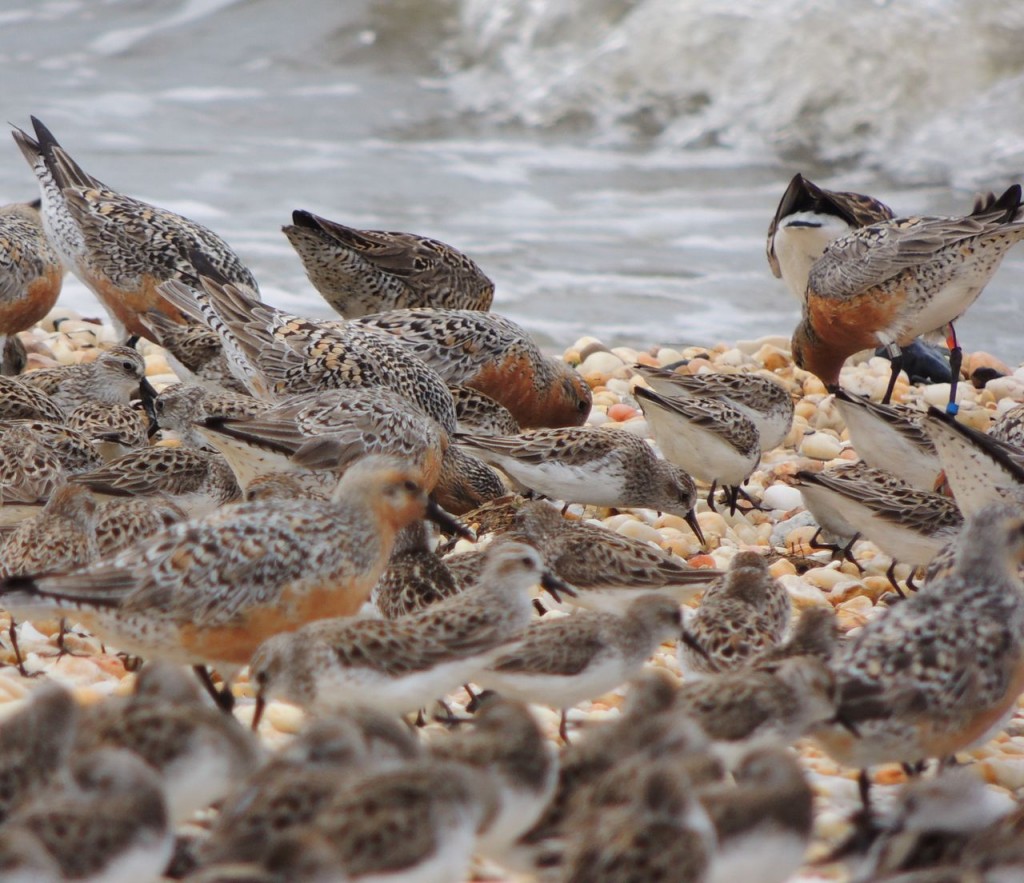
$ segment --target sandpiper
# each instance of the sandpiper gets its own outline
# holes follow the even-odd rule
[[[473,588],[399,619],[329,620],[308,625],[292,635],[279,635],[267,641],[254,655],[250,665],[251,677],[258,689],[258,713],[265,701],[278,696],[310,708],[330,709],[361,701],[398,715],[419,709],[473,678],[498,652],[500,647],[519,635],[529,622],[532,611],[528,589],[539,582],[556,592],[562,584],[545,572],[538,552],[522,544],[510,542],[492,546],[484,573]]]
[[[611,808],[597,815],[585,829],[571,832],[565,858],[565,869],[562,878],[567,883],[625,883],[642,880],[654,883],[694,883],[705,880],[715,845],[714,829],[707,815],[690,790],[688,781],[681,775],[671,775],[660,764],[651,764],[636,782],[633,800],[624,806]]]
[[[32,691],[24,705],[0,723],[0,821],[5,822],[23,806],[37,796],[62,768],[70,755],[77,725],[78,707],[69,690],[51,681],[45,681]]]
[[[371,453],[397,455],[420,467],[422,484],[430,491],[434,488],[441,470],[441,462],[448,445],[447,435],[438,424],[403,397],[384,387],[370,393],[364,389],[337,389],[288,397],[272,407],[252,416],[228,416],[216,415],[200,418],[195,425],[198,432],[226,458],[243,488],[259,475],[277,472],[328,470],[341,472],[357,459]]]
[[[266,398],[338,388],[388,388],[414,403],[452,435],[457,423],[454,403],[443,378],[388,334],[351,322],[318,321],[294,316],[261,303],[252,289],[204,274],[210,269],[195,255],[203,270],[200,288],[192,289],[174,280],[163,285],[162,294],[184,312],[206,323],[220,335],[232,372],[255,395]]]
[[[397,536],[388,565],[371,594],[370,600],[385,619],[394,619],[415,612],[459,593],[464,588],[433,549],[426,522],[416,521],[402,529]]]
[[[679,642],[678,651],[680,665],[689,674],[730,671],[750,666],[781,642],[789,626],[791,603],[785,588],[770,575],[765,558],[754,552],[739,552],[733,557],[726,574],[706,591],[697,610],[686,622],[688,640]]]
[[[53,308],[61,291],[64,269],[57,254],[43,230],[38,203],[17,203],[0,207],[0,298],[0,352],[4,353],[3,374],[21,373],[10,369],[6,355],[7,342],[16,340],[16,334],[29,328],[39,321]]]
[[[103,749],[78,759],[64,787],[53,787],[14,815],[6,823],[5,830],[24,832],[40,842],[59,866],[63,879],[115,883],[136,883],[140,880],[155,879],[161,875],[173,851],[173,833],[169,826],[165,803],[157,774],[132,753],[114,749]]]
[[[69,429],[83,433],[91,440],[104,460],[108,461],[148,445],[149,429],[147,421],[141,411],[123,403],[114,403],[91,400],[76,407],[67,417],[66,425]]]
[[[962,218],[909,217],[884,221],[864,227],[831,242],[810,270],[803,318],[792,338],[795,364],[817,375],[831,389],[838,385],[840,369],[848,356],[867,347],[883,346],[893,361],[891,378],[882,403],[888,403],[901,367],[901,346],[934,329],[949,325],[952,381],[949,404],[954,409],[961,354],[951,325],[975,300],[998,267],[1007,250],[1024,236],[1024,221],[1018,220],[1022,188],[1014,184],[997,200]]]
[[[957,559],[952,574],[870,620],[843,648],[837,660],[837,724],[820,727],[814,734],[838,762],[862,768],[861,786],[866,805],[869,780],[864,769],[876,764],[890,762],[912,764],[928,758],[947,758],[964,747],[986,741],[1012,710],[1024,684],[1024,587],[1016,569],[1024,557],[1024,521],[1017,507],[987,506],[968,521],[957,542]]]
[[[87,715],[77,737],[76,750],[87,751],[103,747],[121,748],[136,754],[159,774],[172,823],[180,823],[227,795],[241,779],[255,769],[260,758],[253,736],[232,717],[212,708],[199,692],[198,684],[179,667],[165,663],[149,663],[138,675],[135,695],[105,715],[101,712],[91,721]]]
[[[571,428],[528,430],[517,436],[458,435],[456,441],[487,462],[502,470],[521,486],[553,499],[599,506],[651,508],[683,517],[703,545],[704,540],[694,509],[696,492],[692,479],[682,468],[658,457],[647,443],[626,430]]]
[[[129,346],[114,346],[101,352],[94,361],[37,370],[29,372],[20,378],[22,382],[51,396],[66,417],[86,401],[126,404],[139,395],[142,389],[151,390],[146,377],[144,361],[137,351]]]
[[[169,498],[190,517],[197,518],[207,515],[226,503],[240,500],[241,490],[229,464],[219,453],[182,446],[174,447],[156,445],[127,453],[94,470],[69,477],[71,482],[88,488],[101,497],[128,497],[161,495]]]
[[[494,779],[499,809],[479,838],[478,848],[483,854],[500,862],[509,847],[539,819],[554,791],[558,776],[557,754],[526,705],[514,700],[491,696],[484,699],[482,709],[475,714],[470,732],[460,730],[431,746],[432,755],[472,765]]]
[[[761,460],[761,449],[758,429],[751,419],[730,404],[717,400],[665,396],[648,388],[637,386],[633,389],[654,438],[666,459],[676,464],[698,479],[712,484],[708,497],[709,506],[714,509],[713,494],[719,482],[726,486],[731,513],[735,512],[740,488]]]
[[[724,401],[748,417],[756,426],[762,451],[769,451],[781,445],[790,432],[794,411],[793,399],[787,389],[769,376],[752,373],[731,373],[711,372],[692,375],[635,363],[633,370],[645,379],[656,392],[668,397],[688,397],[701,400],[710,399]]]
[[[827,498],[829,507],[838,511],[845,522],[888,555],[913,567],[926,567],[936,555],[956,537],[963,525],[963,518],[955,502],[940,494],[915,489],[890,473],[868,468],[854,472],[825,470],[820,472],[801,471],[796,474],[802,493]],[[891,567],[889,577],[899,592]]]
[[[153,308],[180,322],[180,315],[158,294],[158,284],[172,278],[194,279],[188,253],[198,250],[226,278],[256,288],[256,280],[219,236],[191,220],[113,191],[83,171],[39,120],[32,117],[35,139],[16,127],[12,135],[39,181],[42,200],[41,210],[44,229],[64,264],[97,296],[122,334],[147,336],[148,331],[137,315]]]
[[[491,397],[475,389],[463,386],[449,386],[455,405],[459,431],[474,433],[496,435],[517,435],[523,428],[506,407]]]
[[[282,230],[298,254],[311,283],[337,312],[349,319],[387,310],[422,307],[456,309],[489,310],[493,299],[494,284],[468,256],[443,242],[410,233],[356,229],[318,216],[308,211],[297,210],[292,213],[293,223]]]
[[[969,517],[987,505],[1002,502],[1024,502],[1024,459],[1021,451],[995,437],[979,432],[934,408],[929,408],[923,426],[936,447],[945,478],[962,512]]]
[[[561,711],[560,736],[567,742],[567,710],[580,702],[606,694],[639,673],[644,664],[662,643],[679,637],[682,621],[679,603],[660,595],[640,596],[630,604],[624,616],[596,611],[581,611],[569,616],[554,618],[547,616],[533,623],[514,644],[507,648],[475,676],[476,683],[522,701],[547,704]]]
[[[391,458],[369,457],[352,467],[340,481],[332,502],[299,501],[240,504],[167,528],[141,545],[68,574],[6,578],[0,585],[4,606],[17,615],[73,611],[76,619],[123,651],[137,655],[196,665],[213,664],[226,680],[247,662],[260,644],[274,634],[295,629],[315,619],[352,615],[362,606],[386,565],[397,530],[425,514],[456,526],[429,502],[414,470]],[[222,693],[218,698],[227,704],[231,697]]]
[[[552,571],[577,591],[568,599],[571,605],[622,614],[637,596],[647,593],[663,594],[681,603],[694,597],[722,572],[712,569],[696,569],[649,543],[614,532],[590,522],[563,517],[555,507],[543,501],[528,501],[517,510],[510,534],[537,548]]]
[[[882,405],[840,389],[835,392],[836,405],[848,429],[850,440],[861,459],[871,467],[895,474],[912,487],[924,491],[934,491],[942,466],[935,448],[924,426],[924,412],[900,405]]]
[[[277,752],[261,767],[248,776],[225,801],[211,829],[210,836],[198,851],[203,866],[230,861],[263,861],[273,849],[278,838],[306,827],[323,807],[358,774],[391,767],[420,756],[420,745],[407,726],[397,718],[385,716],[363,705],[354,705],[335,715],[312,719],[295,739]]]

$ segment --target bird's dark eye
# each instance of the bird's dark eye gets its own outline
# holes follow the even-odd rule
[[[122,366],[126,371],[133,372],[135,371],[136,366],[134,362],[128,360],[122,361]]]
[[[406,480],[404,483],[404,488],[411,492],[415,492],[419,489],[417,484],[412,480]]]
[[[590,406],[588,402],[581,400],[578,405],[578,410],[582,413],[588,411]]]

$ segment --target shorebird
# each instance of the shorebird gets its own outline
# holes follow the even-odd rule
[[[968,521],[957,542],[956,562],[952,574],[871,619],[840,652],[834,668],[837,674],[837,723],[819,727],[814,735],[838,762],[861,768],[862,797],[868,806],[868,766],[891,762],[912,764],[930,758],[944,759],[973,744],[983,743],[1001,726],[1024,687],[1024,589],[1017,568],[1024,559],[1024,518],[1017,507],[994,506],[985,508]]]
[[[528,430],[517,436],[457,435],[455,441],[486,462],[502,470],[521,486],[553,499],[598,506],[651,508],[683,517],[703,545],[704,540],[694,509],[696,491],[691,477],[681,468],[657,456],[648,444],[626,430],[608,429],[568,428]]]
[[[255,769],[261,759],[254,736],[235,719],[213,708],[199,691],[198,683],[178,666],[156,662],[145,665],[137,676],[135,693],[123,702],[108,701],[100,704],[92,716],[85,714],[76,739],[76,753],[86,753],[102,747],[124,749],[140,757],[159,775],[171,822],[178,824],[223,798],[236,787],[238,782]]]
[[[544,570],[538,552],[522,544],[510,542],[493,546],[480,581],[469,590],[398,619],[329,620],[310,624],[291,635],[279,635],[263,643],[250,662],[251,677],[258,690],[257,718],[267,700],[279,696],[306,707],[331,710],[362,700],[381,710],[399,714],[417,710],[473,678],[496,655],[500,647],[519,635],[529,622],[532,611],[528,590],[538,582],[555,593],[564,586]]]
[[[636,386],[634,392],[653,436],[665,458],[701,481],[709,482],[708,505],[714,510],[713,496],[719,482],[726,486],[730,513],[735,513],[741,487],[762,459],[759,435],[754,421],[725,401],[665,396],[646,387]]]
[[[918,490],[933,491],[942,466],[935,448],[924,426],[925,418],[924,412],[901,405],[885,405],[873,402],[863,397],[852,395],[838,388],[834,393],[836,405],[848,429],[850,439],[856,452],[868,466],[898,475],[900,479]]]
[[[962,512],[969,517],[985,506],[996,503],[1024,503],[1024,452],[992,436],[979,432],[934,408],[929,408],[924,420],[924,428],[935,446],[948,484]]]
[[[357,777],[316,815],[312,828],[322,834],[335,852],[342,879],[374,881],[400,880],[404,883],[440,883],[465,879],[478,834],[483,831],[497,809],[497,798],[491,778],[475,768],[462,764],[427,758],[411,761],[392,769]]]
[[[413,470],[392,458],[367,457],[341,478],[331,502],[300,501],[239,504],[166,529],[140,545],[71,573],[5,579],[0,585],[3,606],[17,614],[51,614],[73,611],[76,619],[123,651],[144,657],[197,665],[214,664],[227,682],[265,639],[316,619],[352,615],[366,600],[389,558],[395,535],[405,524],[428,515],[455,529],[450,519],[430,503]],[[221,702],[230,703],[229,695],[217,694]]]
[[[48,420],[1,420],[0,425],[0,436],[12,427],[19,426],[32,435],[34,439],[56,455],[67,476],[97,468],[103,465],[103,458],[88,436],[79,431]]]
[[[670,597],[678,603],[691,599],[722,573],[713,569],[696,569],[647,542],[632,538],[589,522],[566,518],[553,506],[543,501],[527,501],[519,508],[509,529],[510,535],[537,548],[544,558],[546,566],[577,591],[568,599],[569,603],[584,608],[623,614],[634,599],[643,594],[654,593]]]
[[[165,802],[156,773],[132,753],[114,749],[103,749],[78,759],[73,766],[68,782],[41,795],[7,821],[4,830],[23,833],[41,844],[60,868],[61,879],[128,883],[159,878],[173,851],[173,831],[169,826]]]
[[[565,855],[563,879],[567,883],[624,883],[643,880],[652,883],[699,883],[704,880],[715,848],[714,828],[684,777],[678,773],[674,775],[661,764],[650,764],[634,784],[633,799],[623,806],[610,808],[594,816],[587,828],[571,831]]]
[[[921,334],[948,325],[952,380],[949,409],[956,410],[955,398],[961,355],[952,325],[975,300],[998,267],[1007,250],[1024,236],[1024,221],[1018,221],[1022,187],[1013,184],[999,199],[983,203],[975,213],[959,218],[907,217],[869,225],[831,242],[810,270],[802,320],[793,335],[793,354],[796,365],[817,375],[830,389],[838,386],[840,369],[848,356],[867,347],[884,346],[894,365],[883,403],[888,403],[901,367],[901,347]]]
[[[801,471],[796,473],[804,499],[824,499],[826,507],[839,513],[839,517],[858,534],[869,540],[895,560],[889,571],[890,580],[901,595],[894,576],[895,561],[899,560],[915,568],[924,567],[956,537],[963,525],[963,518],[956,503],[943,495],[915,489],[890,473],[868,468],[857,470],[811,472]]]
[[[482,708],[474,715],[471,731],[457,730],[450,737],[430,745],[431,755],[470,765],[493,778],[498,799],[497,812],[479,838],[477,849],[499,863],[512,844],[538,820],[555,790],[558,777],[557,753],[526,705],[511,699],[491,696],[482,699]]]
[[[160,296],[157,287],[167,279],[195,279],[189,254],[198,250],[223,277],[256,289],[256,280],[221,238],[204,227],[184,217],[118,193],[83,171],[39,120],[32,117],[35,139],[16,127],[12,135],[39,181],[42,201],[41,211],[44,230],[64,264],[95,294],[122,335],[148,336],[148,330],[137,316],[153,309],[181,322],[181,315]]]
[[[225,283],[206,274],[209,269],[198,255],[192,256],[201,266],[201,287],[192,289],[175,280],[162,285],[162,294],[183,311],[212,327],[220,336],[232,372],[254,395],[265,398],[343,388],[387,388],[411,401],[429,416],[434,418],[449,435],[455,433],[457,423],[454,403],[446,384],[436,372],[387,334],[350,322],[316,321],[290,315],[260,302],[253,290],[244,285]]]
[[[989,429],[989,436],[997,441],[1005,443],[1024,450],[1024,405],[1019,404],[1004,412]]]
[[[829,667],[819,659],[804,655],[785,660],[770,671],[757,669],[731,672],[684,683],[675,696],[672,713],[690,716],[713,742],[713,751],[730,768],[735,768],[752,749],[768,746],[788,745],[810,732],[815,727],[835,718],[835,680]]]
[[[96,508],[94,531],[97,547],[97,556],[106,558],[122,551],[185,519],[186,513],[169,499],[160,494],[136,498],[115,498],[99,502]]]
[[[87,487],[100,497],[131,497],[159,495],[161,499],[169,498],[190,517],[197,518],[211,513],[223,504],[240,500],[241,490],[229,464],[219,453],[182,446],[176,447],[157,445],[133,451],[115,459],[97,469],[70,477],[71,483]]]
[[[506,408],[523,429],[582,425],[590,413],[592,398],[590,388],[574,368],[558,358],[544,355],[523,328],[509,319],[494,313],[469,310],[398,310],[372,315],[356,320],[355,324],[392,335],[411,352],[431,367],[450,385],[469,387],[487,395]]]
[[[17,420],[41,420],[60,424],[64,423],[64,413],[55,400],[42,391],[29,384],[25,384],[20,378],[12,378],[0,375],[0,420],[6,421]]]
[[[315,718],[289,743],[272,755],[267,762],[247,776],[225,800],[211,828],[210,837],[198,848],[198,859],[202,867],[229,862],[263,862],[274,849],[278,838],[306,829],[321,809],[360,774],[389,768],[421,756],[420,745],[408,727],[398,718],[385,716],[365,706],[354,705],[335,715]]]
[[[53,681],[46,680],[31,692],[24,704],[0,723],[0,822],[5,822],[23,806],[39,795],[61,771],[70,755],[76,730],[79,709],[69,690]]]
[[[5,508],[12,504],[44,504],[65,480],[66,474],[60,459],[49,447],[37,440],[27,424],[14,424],[5,429],[0,439],[0,504]]]
[[[92,400],[79,405],[68,415],[66,424],[69,429],[78,431],[90,438],[106,462],[148,445],[149,429],[148,423],[142,412],[126,404],[101,402]]]
[[[493,398],[475,389],[463,386],[449,386],[455,405],[459,431],[495,435],[517,435],[523,428],[508,409]]]
[[[350,319],[387,310],[424,307],[431,308],[489,310],[493,299],[494,284],[471,259],[451,246],[436,240],[409,233],[355,229],[301,210],[292,213],[293,224],[282,229],[300,258],[310,281],[331,307],[343,316]]]
[[[545,617],[532,623],[521,636],[474,676],[476,684],[522,701],[547,704],[561,711],[560,737],[567,742],[567,710],[582,701],[602,696],[634,677],[662,643],[679,637],[682,626],[680,607],[673,599],[657,595],[640,596],[630,604],[624,616],[596,611],[581,611],[569,616],[554,618]]]
[[[129,346],[118,346],[101,351],[94,361],[37,370],[22,375],[19,381],[48,395],[66,416],[87,401],[126,405],[142,393],[156,395],[147,379],[145,362],[136,350]]]
[[[740,880],[756,880],[760,883],[784,883],[800,869],[811,836],[813,821],[813,791],[796,757],[784,748],[770,747],[752,751],[733,772],[734,784],[705,786],[697,797],[714,826],[716,845],[706,879],[707,883],[733,883]]]
[[[723,401],[742,413],[753,422],[757,430],[762,451],[770,451],[782,444],[790,432],[794,413],[794,401],[788,390],[772,378],[761,374],[708,372],[694,375],[681,374],[664,368],[635,364],[632,369],[646,380],[652,389],[666,397]]]
[[[64,272],[60,259],[44,232],[37,203],[19,204],[0,206],[0,350],[4,353],[2,374],[16,374],[21,372],[12,369],[7,353],[8,342],[17,341],[16,334],[29,328],[38,322],[53,308],[60,294]]]
[[[341,472],[358,459],[369,454],[387,454],[400,457],[420,467],[422,484],[430,491],[436,485],[448,442],[447,435],[437,422],[422,412],[406,398],[385,388],[371,392],[364,389],[337,389],[291,396],[257,414],[242,416],[211,415],[199,418],[194,425],[199,434],[226,458],[243,489],[258,475],[277,472],[328,470]]]
[[[766,559],[754,552],[739,552],[734,556],[724,577],[712,584],[705,593],[697,610],[685,623],[689,639],[678,644],[679,663],[688,674],[726,672],[755,665],[761,657],[780,643],[789,627],[791,604],[785,588],[769,574]]]
[[[198,384],[177,384],[164,388],[152,402],[154,421],[150,428],[154,435],[160,431],[170,431],[185,445],[196,447],[209,446],[206,440],[195,425],[206,417],[221,417],[227,419],[242,419],[258,416],[274,407],[275,402],[256,398],[248,394],[229,391],[212,391]]]
[[[371,594],[370,600],[384,618],[393,619],[415,612],[459,593],[464,588],[432,547],[426,522],[416,521],[402,529],[397,536],[388,565]]]
[[[854,883],[867,883],[893,874],[927,868],[956,866],[979,834],[995,829],[1017,806],[1012,797],[989,788],[981,778],[968,769],[943,770],[933,778],[911,780],[899,790],[891,823],[886,825],[853,876]]]
[[[808,277],[812,266],[832,241],[863,227],[892,219],[896,215],[887,205],[869,196],[853,192],[825,190],[798,173],[791,180],[781,199],[768,230],[766,252],[768,262],[774,276],[783,279],[792,294],[802,303],[805,299]]]
[[[87,489],[64,484],[55,490],[37,516],[20,522],[3,540],[0,546],[0,576],[26,575],[47,571],[71,570],[85,565],[99,555],[95,536],[96,502]]]

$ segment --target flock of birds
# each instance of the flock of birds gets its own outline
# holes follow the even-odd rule
[[[952,327],[1024,232],[1020,187],[981,199],[965,218],[897,217],[879,202],[793,178],[769,230],[768,263],[805,305],[793,357],[833,391],[861,463],[797,476],[807,508],[847,559],[858,536],[927,574],[917,592],[892,604],[845,640],[830,609],[808,608],[794,624],[789,596],[757,550],[736,551],[725,571],[695,568],[652,545],[565,514],[569,504],[653,510],[681,519],[704,545],[695,478],[742,511],[743,482],[791,434],[793,395],[767,373],[700,373],[637,364],[634,392],[657,448],[626,429],[585,426],[593,399],[587,382],[564,361],[543,355],[520,326],[490,311],[494,286],[474,262],[447,245],[410,234],[355,230],[299,210],[285,231],[314,285],[343,318],[313,321],[262,303],[255,278],[223,241],[198,223],[115,192],[84,172],[37,119],[32,133],[13,132],[40,185],[41,203],[0,209],[0,519],[8,525],[0,552],[0,603],[12,615],[9,637],[17,653],[18,622],[66,618],[143,665],[133,695],[82,707],[59,685],[45,681],[0,726],[0,880],[140,881],[168,876],[196,881],[463,881],[476,855],[518,874],[577,882],[786,880],[802,865],[814,824],[813,791],[791,745],[810,734],[841,764],[859,769],[863,808],[839,857],[856,856],[859,880],[1018,880],[1024,878],[1024,809],[947,762],[1004,727],[1024,687],[1024,451],[1024,418],[1014,410],[987,436],[955,420],[959,353]],[[67,267],[96,294],[125,340],[85,363],[23,372],[26,357],[18,335],[53,309]],[[950,407],[923,412],[890,403],[905,347],[945,327],[952,354]],[[310,720],[294,740],[270,756],[233,713],[232,682],[245,667],[256,694],[252,730],[273,698],[303,706]],[[878,345],[894,360],[886,401],[874,404],[837,387],[847,357]],[[916,774],[886,815],[871,806],[869,767],[900,762]],[[620,717],[569,734],[567,710],[629,683]],[[156,392],[133,345],[140,336],[164,347],[182,383]],[[684,683],[646,662],[668,641],[675,642]],[[441,557],[428,520],[449,537],[495,538]],[[539,703],[562,712],[558,752],[530,706]],[[400,718],[434,710],[441,726],[418,733]],[[436,701],[465,686],[472,718]],[[203,827],[184,824],[213,805]]]

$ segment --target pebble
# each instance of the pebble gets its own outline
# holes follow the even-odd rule
[[[776,483],[767,488],[762,499],[762,504],[769,509],[776,510],[789,511],[803,505],[802,496],[799,489],[783,483]]]
[[[842,450],[842,446],[838,438],[824,431],[816,431],[804,437],[800,444],[799,454],[809,458],[824,461],[828,461],[837,458]]]

